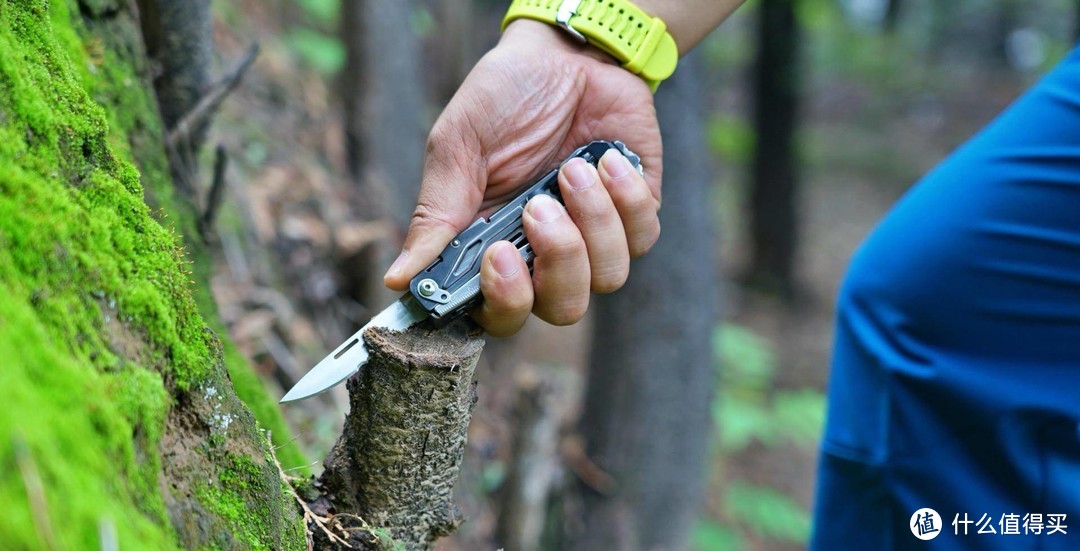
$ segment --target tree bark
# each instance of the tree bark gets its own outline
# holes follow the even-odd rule
[[[347,162],[350,175],[356,186],[355,201],[358,214],[366,220],[387,220],[393,229],[392,239],[373,242],[342,262],[342,272],[349,275],[347,285],[350,296],[367,307],[376,309],[394,298],[382,283],[382,272],[391,262],[410,219],[420,185],[428,122],[428,105],[423,83],[419,39],[411,29],[410,16],[416,8],[416,0],[342,0],[341,36],[347,52],[346,65],[339,82],[339,93],[344,107]]]
[[[374,217],[386,214],[401,228],[407,227],[419,188],[427,129],[429,125],[418,38],[411,30],[410,15],[416,9],[415,0],[343,0],[342,37],[347,49],[346,68],[342,75],[340,94],[345,107],[348,164],[351,175],[360,183],[362,207],[375,208]],[[386,195],[382,204],[372,205],[370,196]]]
[[[1072,34],[1072,38],[1074,43],[1080,42],[1080,1],[1074,2],[1073,15]]]
[[[400,333],[373,329],[365,333],[371,356],[361,371],[347,382],[351,405],[343,433],[324,462],[325,469],[318,484],[340,519],[343,513],[358,516],[410,550],[428,549],[437,538],[452,533],[463,520],[451,496],[465,447],[467,429],[476,397],[473,375],[483,342],[473,324],[461,319],[438,331],[423,326]],[[371,545],[370,531],[353,540],[360,545]]]
[[[157,96],[162,120],[167,130],[173,129],[184,116],[193,109],[211,85],[210,76],[213,52],[212,27],[210,0],[137,0],[138,9],[146,53],[151,63],[150,67],[153,86]],[[204,119],[188,132],[187,137],[170,155],[170,166],[175,184],[183,194],[192,195],[195,188],[196,160],[208,129],[208,120]],[[99,3],[90,0],[83,5]]]
[[[709,407],[713,389],[714,369],[709,337],[716,319],[719,282],[707,187],[712,180],[703,133],[704,106],[696,68],[696,55],[682,59],[678,73],[660,86],[656,99],[664,146],[664,206],[660,213],[663,235],[650,253],[634,262],[627,284],[616,294],[596,296],[594,337],[583,416],[578,425],[590,459],[614,479],[614,488],[593,488],[584,479],[577,483],[584,511],[578,532],[570,534],[573,549],[639,550],[684,549],[705,491],[710,432]]]
[[[888,33],[894,33],[897,29],[902,15],[903,7],[903,0],[887,0],[886,9],[883,20],[883,28]]]
[[[795,136],[800,82],[797,62],[799,35],[795,12],[795,0],[764,0],[759,8],[758,51],[754,71],[754,125],[756,133],[756,146],[753,159],[750,205],[750,232],[753,245],[748,281],[753,286],[788,297],[794,294],[794,268],[798,223],[796,208],[798,164]]]
[[[517,551],[534,551],[540,548],[542,532],[545,524],[549,494],[559,472],[557,448],[559,424],[559,413],[553,403],[553,395],[561,389],[553,376],[537,370],[528,370],[518,383],[518,393],[514,411],[511,461],[498,498],[498,514],[495,537],[500,547]]]

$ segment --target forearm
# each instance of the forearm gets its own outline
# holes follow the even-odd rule
[[[635,4],[648,13],[663,20],[678,46],[680,56],[685,54],[732,13],[737,8],[746,0],[633,0]]]

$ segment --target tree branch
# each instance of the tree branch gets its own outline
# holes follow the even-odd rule
[[[203,95],[195,106],[183,116],[167,134],[166,145],[169,150],[176,150],[178,147],[189,143],[192,132],[213,114],[227,95],[237,87],[246,72],[254,62],[259,51],[259,42],[252,42],[243,56],[232,68]]]

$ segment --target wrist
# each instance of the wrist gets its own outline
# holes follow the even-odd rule
[[[549,51],[559,51],[592,59],[607,64],[618,66],[621,65],[614,57],[593,45],[576,41],[563,30],[549,24],[529,19],[519,19],[510,23],[505,29],[500,39],[499,45],[525,45],[529,47],[541,46]]]
[[[629,0],[512,0],[503,21],[504,29],[520,19],[531,19],[566,32],[560,43],[563,48],[573,47],[567,36],[572,36],[582,43],[586,43],[607,54],[626,70],[642,78],[654,92],[659,83],[670,76],[678,63],[678,47],[662,19],[651,15]],[[581,52],[596,57],[598,52],[578,46]]]

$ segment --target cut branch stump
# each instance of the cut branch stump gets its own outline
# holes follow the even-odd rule
[[[346,383],[351,404],[342,435],[324,461],[325,469],[318,484],[339,517],[359,517],[366,526],[347,526],[360,529],[350,542],[354,548],[378,548],[371,543],[373,531],[385,545],[387,537],[411,550],[428,549],[437,538],[450,534],[464,521],[451,496],[466,444],[466,431],[477,399],[473,374],[484,343],[474,325],[464,319],[439,329],[419,325],[402,333],[370,328],[364,335],[371,356],[366,366]]]

